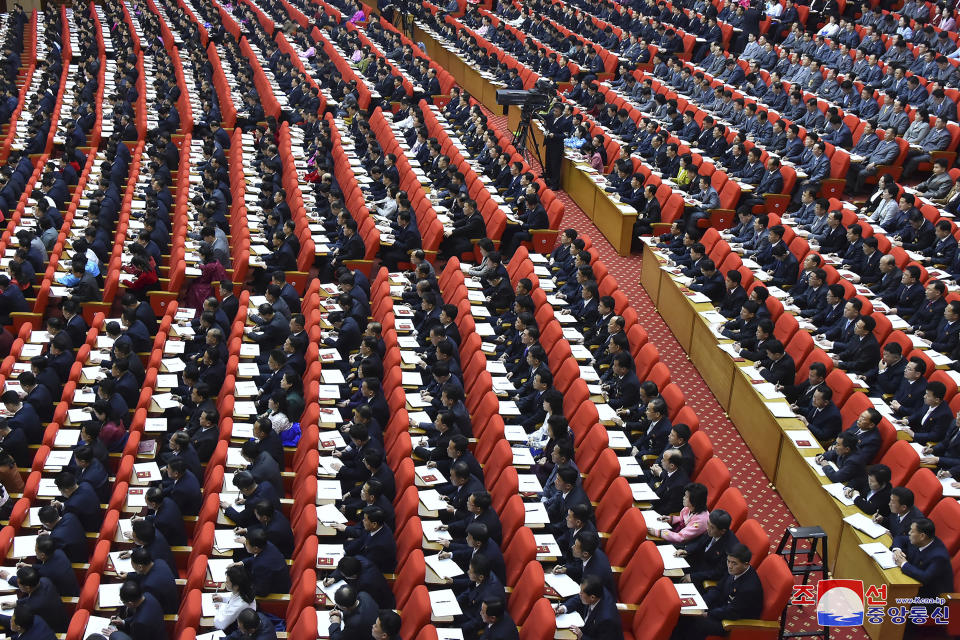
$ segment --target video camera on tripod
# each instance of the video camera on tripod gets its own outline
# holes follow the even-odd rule
[[[523,113],[528,111],[532,114],[548,105],[556,93],[556,85],[552,81],[542,78],[530,89],[517,90],[511,89],[501,89],[496,92],[496,103],[504,106],[520,106]]]
[[[520,154],[524,154],[527,148],[527,140],[531,139],[538,160],[541,160],[539,146],[530,133],[531,122],[542,110],[546,109],[556,95],[556,84],[548,79],[540,78],[531,89],[521,90],[501,89],[496,92],[496,103],[505,107],[504,114],[507,106],[520,106],[520,118],[517,130],[514,134],[512,143]]]

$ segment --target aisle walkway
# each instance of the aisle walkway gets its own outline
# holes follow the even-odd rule
[[[636,311],[653,344],[657,347],[662,361],[670,368],[672,381],[680,386],[715,448],[715,454],[725,463],[731,474],[731,484],[741,490],[749,506],[749,515],[759,521],[771,539],[771,552],[775,550],[786,527],[797,524],[794,517],[754,458],[746,444],[678,342],[640,283],[641,261],[640,255],[620,256],[587,216],[562,190],[558,195],[565,205],[565,214],[560,228],[572,227],[580,233],[589,235],[601,258]],[[811,625],[812,612],[801,615],[798,609],[792,608],[788,630],[796,631]],[[868,637],[862,629],[834,629],[830,637],[848,640],[864,640]],[[505,116],[492,116],[490,122],[503,131],[508,127]],[[538,164],[534,158],[531,164],[539,171]]]

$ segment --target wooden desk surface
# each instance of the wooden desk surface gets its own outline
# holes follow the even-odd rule
[[[705,322],[699,321],[693,323],[693,327],[689,357],[714,394],[724,411],[729,412],[737,364],[729,355],[723,352],[717,347],[718,341],[716,337]]]
[[[641,284],[655,305],[659,306],[659,295],[662,273],[659,258],[650,246],[644,243],[643,248],[643,255],[641,271]]]
[[[896,605],[895,597],[911,597],[917,593],[918,584],[898,570],[883,571],[857,547],[861,543],[873,541],[844,522],[843,517],[858,511],[855,507],[845,507],[822,488],[829,480],[818,475],[805,459],[823,451],[820,447],[799,449],[787,433],[791,427],[798,428],[803,424],[794,418],[776,419],[749,378],[737,370],[748,363],[738,363],[717,348],[719,342],[697,311],[711,305],[693,305],[669,275],[662,270],[652,249],[645,245],[641,283],[657,303],[657,308],[681,343],[689,346],[688,355],[721,403],[763,470],[773,481],[778,491],[801,525],[820,525],[828,535],[829,566],[837,578],[863,579],[865,585],[884,583],[888,585],[888,605]],[[904,629],[886,621],[881,625],[864,625],[874,640],[899,640]]]

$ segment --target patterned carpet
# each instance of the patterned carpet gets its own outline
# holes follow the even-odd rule
[[[561,228],[573,227],[580,233],[589,235],[601,258],[636,311],[653,344],[657,347],[663,362],[670,368],[672,380],[680,386],[714,446],[715,452],[731,471],[731,483],[743,493],[749,508],[749,515],[758,521],[769,535],[773,553],[787,527],[796,524],[796,520],[776,491],[770,487],[770,480],[763,472],[733,424],[728,418],[705,382],[689,359],[640,283],[641,255],[620,256],[584,213],[564,191],[557,194],[566,206]],[[813,631],[815,621],[813,608],[790,607],[787,631]],[[830,636],[846,640],[863,640],[869,637],[861,628],[851,629],[833,629]],[[489,115],[491,123],[502,130],[507,130],[507,117]],[[540,172],[539,162],[528,154],[527,161],[535,171]]]

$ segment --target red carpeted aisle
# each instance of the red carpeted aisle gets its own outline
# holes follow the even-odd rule
[[[749,515],[757,520],[771,537],[771,552],[775,549],[786,527],[796,524],[796,520],[759,466],[749,449],[680,345],[640,284],[641,255],[620,256],[584,213],[564,191],[557,194],[565,204],[565,213],[561,228],[572,227],[580,233],[589,235],[601,258],[636,311],[665,364],[670,368],[672,381],[680,386],[715,448],[715,453],[727,466],[731,473],[731,484],[741,490],[749,507]],[[792,607],[787,630],[796,631],[811,628],[814,621],[812,608],[804,610]],[[863,640],[869,637],[861,628],[851,629],[833,629],[830,637],[850,640]],[[508,127],[505,117],[491,115],[490,122],[504,130]],[[539,163],[528,155],[527,161],[539,172]]]

